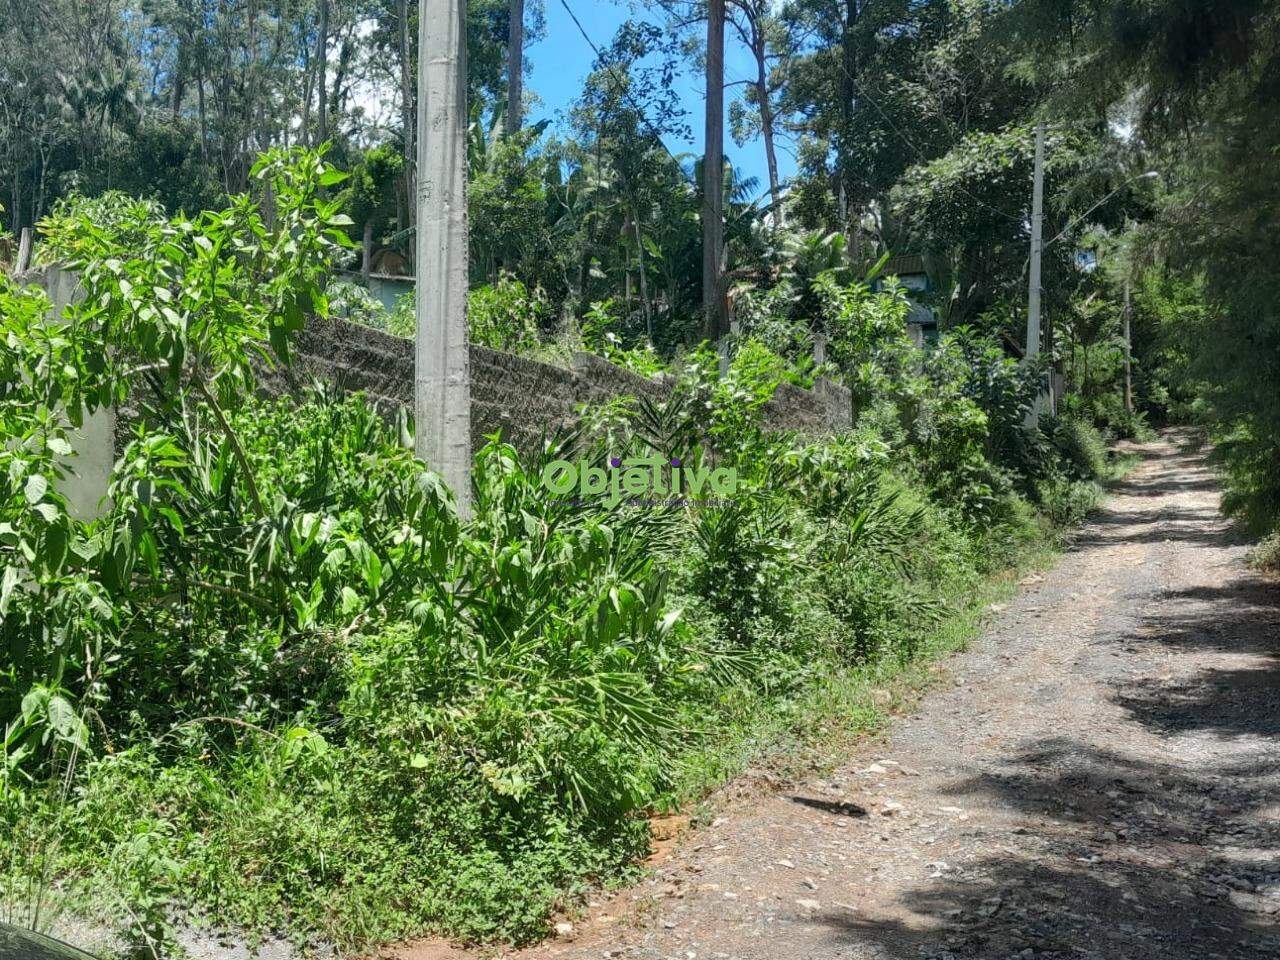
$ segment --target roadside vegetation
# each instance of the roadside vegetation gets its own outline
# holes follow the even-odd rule
[[[78,274],[86,296],[55,318],[43,289],[0,270],[0,916],[38,924],[60,910],[106,923],[146,956],[167,957],[183,924],[229,926],[352,950],[432,932],[475,942],[532,942],[591,889],[633,876],[655,814],[689,806],[751,764],[855,736],[884,720],[885,699],[966,638],[1018,565],[1043,557],[1128,462],[1115,447],[1171,423],[1197,423],[1214,446],[1231,513],[1263,538],[1257,562],[1276,566],[1280,495],[1280,291],[1276,291],[1277,5],[1265,3],[862,2],[731,0],[727,17],[758,70],[731,98],[730,134],[766,150],[767,184],[721,161],[671,153],[690,125],[676,78],[705,60],[703,5],[655,1],[620,25],[556,127],[523,119],[536,102],[508,96],[523,50],[504,0],[468,3],[470,341],[558,364],[580,350],[675,385],[664,403],[618,397],[528,450],[496,435],[474,455],[472,516],[413,451],[413,423],[319,382],[280,398],[259,390],[265,368],[290,365],[293,340],[312,318],[339,317],[413,337],[413,298],[383,307],[375,281],[410,269],[414,251],[415,0],[223,0],[213,5],[157,0],[0,0],[0,262],[13,265],[33,229],[37,266],[60,262]],[[553,460],[604,466],[633,456],[677,469],[731,471],[735,490],[707,502],[615,503],[550,493],[543,475]],[[782,382],[810,388],[824,377],[851,391],[852,428],[823,438],[769,431],[761,411]],[[84,420],[116,409],[117,458],[100,516],[77,515],[64,494]],[[1045,132],[1041,352],[1027,348],[1034,142]],[[703,300],[703,220],[723,174],[721,293]],[[793,176],[779,178],[776,139],[795,155]],[[528,43],[547,27],[530,5]]]
[[[1042,431],[1022,426],[1040,377],[977,332],[958,329],[924,355],[907,340],[905,295],[821,276],[814,286],[831,338],[831,372],[854,388],[859,417],[850,434],[812,439],[765,431],[760,408],[793,367],[761,339],[745,338],[724,376],[708,348],[684,354],[671,400],[586,409],[579,427],[523,454],[496,438],[475,456],[473,518],[460,522],[449,493],[405,445],[407,424],[384,420],[361,400],[316,387],[299,397],[263,400],[253,390],[257,362],[288,363],[290,339],[309,314],[327,312],[321,280],[347,243],[339,205],[323,197],[342,177],[313,152],[268,155],[256,171],[274,199],[274,224],[249,194],[219,212],[171,219],[148,202],[70,203],[43,225],[47,251],[79,270],[87,295],[63,320],[47,321],[44,293],[3,280],[0,308],[7,343],[3,467],[3,642],[11,653],[0,679],[5,730],[0,800],[6,900],[95,910],[158,951],[176,922],[215,922],[356,946],[434,931],[476,940],[532,940],[584,886],[623,877],[648,845],[647,814],[688,803],[769,750],[786,730],[867,725],[867,685],[951,644],[989,580],[1091,505],[1108,460],[1105,442],[1087,421],[1046,418]],[[581,502],[551,495],[541,479],[548,461],[650,456],[737,471],[735,495],[706,505]],[[104,516],[90,521],[73,516],[59,491],[78,418],[110,402],[132,410]],[[477,315],[508,348],[523,335],[518,311]]]

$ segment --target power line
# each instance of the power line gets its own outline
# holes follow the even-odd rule
[[[631,95],[624,78],[619,75],[614,64],[606,59],[601,49],[586,31],[578,17],[566,0],[558,0],[585,41],[596,55],[598,61],[604,65],[613,78],[618,90],[639,116],[651,135],[668,155],[682,175],[695,190],[700,189],[700,183],[686,172],[683,165],[667,146],[659,130],[649,119],[645,111]],[[842,72],[881,116],[897,136],[913,151],[922,163],[930,162],[923,151],[904,133],[873,97],[868,95],[860,80],[850,74],[842,62],[837,61]],[[980,206],[1006,219],[1022,223],[1021,218],[1009,214],[984,201],[957,183],[954,188]],[[755,82],[739,77],[734,78],[739,82],[750,84]]]
[[[686,172],[683,165],[667,146],[659,130],[649,119],[643,107],[638,104],[631,95],[624,78],[619,75],[613,63],[607,60],[601,49],[589,35],[566,0],[558,0],[565,10],[582,36],[597,56],[597,61],[603,64],[613,77],[618,90],[639,116],[651,135],[668,155],[682,175],[696,189],[700,188],[698,182]]]

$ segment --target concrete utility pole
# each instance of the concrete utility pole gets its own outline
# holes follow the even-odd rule
[[[508,100],[505,127],[507,135],[512,135],[520,130],[522,123],[522,81],[524,30],[524,0],[509,0],[509,32],[507,69],[508,75]]]
[[[1130,280],[1126,278],[1124,282],[1124,299],[1122,315],[1123,331],[1124,394],[1124,407],[1127,414],[1133,414],[1132,373],[1131,348],[1131,322],[1132,310]]]
[[[82,408],[82,422],[78,428],[68,425],[68,439],[73,451],[73,456],[60,460],[65,474],[55,485],[66,498],[71,516],[87,521],[100,518],[111,508],[108,497],[115,459],[115,409],[110,406],[101,406],[92,412]],[[55,263],[45,269],[42,281],[51,303],[50,319],[62,318],[71,306],[83,300],[85,292],[79,281],[79,275]]]
[[[703,167],[703,300],[706,334],[713,341],[726,334],[721,277],[723,254],[723,214],[724,54],[725,0],[709,0],[706,63],[705,149]]]
[[[415,409],[417,454],[442,476],[455,495],[461,516],[470,515],[470,384],[467,339],[468,242],[466,198],[466,151],[467,109],[465,0],[422,0],[419,19],[419,44],[417,176],[418,238],[416,253],[416,290]]]
[[[1041,342],[1041,258],[1042,254],[1045,126],[1041,121],[1036,127],[1034,161],[1030,262],[1028,298],[1028,320],[1026,350],[1026,358],[1031,361],[1039,355]],[[1029,426],[1037,426],[1044,399],[1042,395],[1037,401],[1029,417]],[[1048,406],[1052,407],[1052,398],[1050,394]]]

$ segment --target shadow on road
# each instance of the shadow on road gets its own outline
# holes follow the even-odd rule
[[[843,817],[858,818],[866,817],[868,813],[867,809],[855,803],[802,796],[797,795],[789,798],[792,802]]]
[[[1121,687],[1114,698],[1137,720],[1164,735],[1203,730],[1221,736],[1280,738],[1280,584],[1259,578],[1240,578],[1221,587],[1202,587],[1162,593],[1157,600],[1161,612],[1145,618],[1131,638],[1134,643],[1158,644],[1186,652],[1209,651],[1234,655],[1225,664],[1173,679],[1145,677]]]
[[[1139,520],[1124,510],[1101,509],[1089,514],[1089,525],[1074,538],[1072,547],[1075,551],[1108,545],[1175,542],[1213,546],[1233,546],[1245,541],[1242,534],[1232,527],[1205,527],[1219,519],[1217,512],[1210,509],[1188,508],[1164,511],[1157,517]]]
[[[1275,916],[1260,911],[1269,903],[1250,889],[1267,883],[1277,870],[1272,851],[1280,844],[1280,824],[1260,817],[1280,774],[1272,761],[1186,768],[1137,762],[1074,740],[1046,740],[1007,760],[998,772],[956,785],[954,793],[971,807],[986,804],[1015,810],[1034,824],[1035,842],[1020,849],[993,848],[987,856],[905,893],[899,900],[914,922],[870,922],[833,913],[823,919],[849,943],[876,944],[885,957],[901,960],[927,958],[1105,958],[1111,960],[1250,958],[1280,954]]]
[[[1144,732],[1171,743],[1167,761],[1148,747],[1139,759],[1097,744],[1108,740],[1059,735],[1039,739],[950,789],[966,808],[1008,811],[1024,824],[1018,845],[1000,845],[1002,831],[994,832],[986,855],[919,882],[896,899],[903,911],[889,921],[834,914],[822,918],[842,941],[892,960],[931,958],[1173,960],[1280,957],[1280,754],[1271,742],[1280,739],[1280,584],[1243,571],[1220,586],[1200,586],[1148,595],[1147,610],[1130,632],[1097,641],[1098,660],[1120,650],[1130,663],[1143,664],[1138,676],[1117,675],[1109,684],[1110,696]],[[1175,506],[1156,515],[1122,508],[1099,511],[1073,549],[1087,551],[1113,544],[1169,541],[1223,547],[1238,543],[1238,535],[1210,508]],[[1123,486],[1122,495],[1159,497],[1214,489],[1212,480],[1163,480]],[[1163,667],[1185,663],[1185,654],[1203,662],[1191,673]]]

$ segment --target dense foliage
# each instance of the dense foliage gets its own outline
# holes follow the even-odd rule
[[[865,686],[956,644],[994,576],[1088,509],[1114,463],[1107,441],[1180,420],[1207,425],[1228,486],[1227,508],[1273,538],[1256,556],[1274,566],[1280,510],[1280,302],[1275,266],[1278,17],[1271,2],[987,0],[729,0],[729,35],[755,65],[729,110],[734,138],[764,148],[767,185],[725,166],[723,296],[737,333],[704,343],[702,175],[724,160],[672,155],[690,128],[676,78],[702,62],[706,4],[652,0],[599,46],[593,70],[557,128],[507,123],[509,4],[468,3],[470,340],[557,363],[582,350],[674,386],[662,404],[618,397],[532,451],[495,437],[475,455],[472,518],[460,521],[449,490],[411,453],[413,424],[291,371],[291,341],[309,317],[332,315],[413,336],[413,295],[387,310],[372,294],[371,275],[405,273],[413,259],[416,0],[0,0],[0,263],[13,261],[21,228],[38,227],[37,261],[76,272],[85,296],[55,314],[44,291],[0,272],[0,901],[29,911],[48,897],[105,916],[158,957],[177,923],[207,920],[357,946],[434,930],[480,941],[533,939],[587,887],[623,876],[648,843],[646,816],[690,800],[801,729],[850,732],[871,721]],[[731,496],[644,504],[550,494],[543,470],[561,459],[603,471],[636,457],[660,470],[731,470]],[[810,387],[825,377],[852,392],[853,428],[838,437],[802,437],[768,431],[762,411],[781,383]],[[1046,130],[1042,354],[1024,358],[1033,143]],[[109,495],[95,507],[68,498],[85,424],[118,413]],[[779,150],[795,152],[796,175],[779,175]]]
[[[1072,399],[1068,409],[1119,434],[1139,435],[1148,421],[1195,417],[1210,425],[1231,488],[1230,507],[1263,530],[1278,517],[1276,380],[1268,218],[1273,201],[1276,10],[1259,0],[1211,4],[1110,0],[1084,8],[1055,0],[789,1],[730,0],[727,37],[755,69],[731,83],[730,126],[740,145],[758,144],[767,162],[768,184],[726,171],[725,285],[739,317],[804,379],[812,334],[824,332],[815,276],[830,268],[856,279],[885,253],[919,256],[928,284],[910,295],[948,328],[971,326],[998,337],[1014,357],[1024,342],[1031,158],[1035,124],[1047,124],[1044,297],[1046,348]],[[156,200],[168,211],[209,209],[248,187],[255,154],[268,147],[333,142],[332,161],[352,174],[332,195],[352,218],[346,268],[398,273],[411,261],[417,0],[198,3],[44,0],[33,8],[5,0],[0,41],[0,260],[12,259],[19,229],[36,223],[64,198],[112,190]],[[678,91],[680,72],[699,66],[706,5],[686,0],[651,0],[599,47],[594,71],[554,132],[545,121],[514,130],[506,123],[508,4],[468,3],[471,271],[480,310],[509,319],[519,297],[520,329],[475,331],[479,338],[554,358],[591,342],[602,310],[610,318],[599,349],[649,373],[696,346],[702,335],[700,161],[668,152],[694,126]],[[1123,400],[1125,290],[1131,307],[1132,401]],[[543,13],[534,3],[526,13],[526,41],[542,36]],[[384,324],[407,332],[411,311],[403,310]],[[797,159],[794,177],[778,173],[788,151]]]
[[[643,813],[694,796],[752,753],[739,745],[815,698],[838,718],[852,715],[857,678],[940,648],[974,588],[1037,536],[1030,501],[1065,519],[1104,463],[1051,456],[1052,438],[1021,426],[1038,380],[974,331],[949,336],[922,366],[903,329],[904,294],[819,280],[834,360],[858,391],[859,427],[849,435],[811,441],[764,430],[761,408],[793,368],[761,338],[745,337],[724,373],[713,350],[689,353],[670,399],[585,410],[581,427],[522,454],[497,438],[475,455],[473,518],[460,523],[449,493],[404,444],[411,427],[317,386],[280,400],[258,400],[253,387],[264,368],[285,363],[302,316],[330,308],[320,282],[348,242],[338,202],[323,197],[342,177],[313,152],[270,153],[254,171],[265,189],[193,220],[119,197],[62,206],[44,226],[46,246],[78,271],[87,295],[56,319],[39,289],[2,281],[0,315],[7,344],[1,514],[5,664],[0,676],[0,819],[9,897],[31,889],[114,915],[123,896],[130,935],[162,951],[174,916],[277,928],[351,944],[439,930],[478,939],[535,937],[575,885],[623,870],[648,842]],[[542,476],[551,459],[602,465],[634,457],[687,471],[735,471],[732,496],[649,504],[552,495]],[[107,403],[121,408],[126,441],[97,516],[78,515],[59,491],[76,464],[73,425]],[[507,349],[539,334],[537,303],[517,280],[472,293],[477,334]],[[601,346],[610,315],[603,304],[585,335]]]

